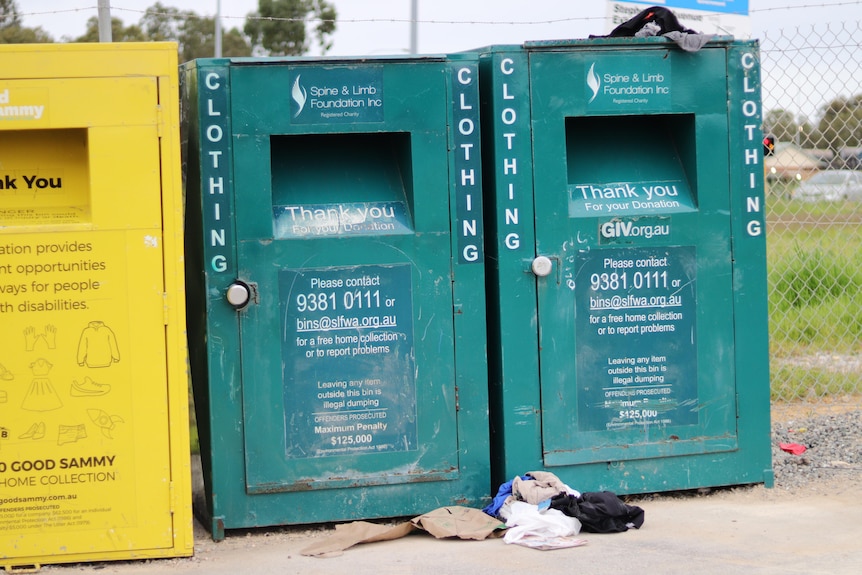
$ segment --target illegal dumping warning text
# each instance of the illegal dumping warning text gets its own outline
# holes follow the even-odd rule
[[[578,348],[576,363],[579,401],[579,427],[586,432],[645,426],[687,425],[697,423],[697,412],[691,407],[697,403],[696,272],[695,247],[684,246],[656,248],[619,248],[592,250],[578,256],[575,296],[577,308],[576,329]]]
[[[284,371],[286,458],[301,458],[366,453],[416,450],[417,437],[411,270],[409,265],[367,265],[363,266],[316,269],[282,270],[279,277],[283,323],[282,356]]]

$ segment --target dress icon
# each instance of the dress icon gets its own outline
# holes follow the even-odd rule
[[[77,363],[81,366],[96,368],[108,367],[113,363],[119,362],[120,358],[116,337],[111,329],[101,321],[91,321],[86,328],[82,331],[77,350]]]
[[[55,390],[50,380],[47,376],[54,366],[47,360],[41,357],[29,365],[34,376],[29,386],[21,407],[26,410],[39,412],[55,410],[60,408],[64,405]]]

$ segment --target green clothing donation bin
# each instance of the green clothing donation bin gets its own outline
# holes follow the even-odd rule
[[[477,58],[457,55],[402,58],[310,59],[207,59],[190,62],[181,69],[183,144],[186,180],[190,359],[201,449],[205,504],[199,508],[218,540],[226,529],[420,514],[445,505],[477,505],[490,489],[480,147]]]
[[[773,481],[771,466],[759,50],[756,42],[719,37],[692,53],[663,38],[540,42],[480,49],[486,224],[488,251],[490,383],[493,476],[499,483],[530,470],[550,470],[572,487],[585,491],[608,490],[624,494]]]

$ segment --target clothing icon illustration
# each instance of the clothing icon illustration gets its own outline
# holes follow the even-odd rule
[[[116,337],[111,328],[101,321],[91,321],[81,334],[77,351],[77,363],[81,366],[86,366],[92,368],[100,368],[107,367],[114,363],[119,362],[120,356]]]
[[[123,418],[117,415],[111,415],[100,409],[88,409],[87,413],[93,423],[97,425],[101,430],[103,436],[109,439],[114,439],[113,434],[117,423],[124,423]]]
[[[29,386],[21,406],[24,410],[41,412],[49,411],[61,408],[63,404],[53,387],[52,383],[47,376],[53,367],[49,361],[43,358],[40,358],[29,365],[34,377]]]
[[[93,381],[89,376],[85,376],[84,381],[80,382],[73,380],[70,391],[70,395],[73,397],[95,397],[104,395],[110,392],[111,386],[108,384],[101,384]]]
[[[56,327],[50,324],[44,326],[42,333],[37,333],[35,327],[29,326],[24,329],[25,347],[27,351],[33,351],[40,339],[44,340],[49,350],[50,349],[55,349],[56,345]]]
[[[14,375],[0,363],[0,381],[14,381]],[[0,390],[0,404],[8,403],[8,393],[4,390]]]
[[[43,422],[38,422],[32,424],[24,434],[18,436],[19,439],[31,439],[36,440],[44,438],[46,431],[46,424]]]
[[[67,443],[74,443],[81,439],[87,438],[86,428],[84,424],[80,424],[76,425],[60,425],[59,427],[58,440],[57,445],[63,445]]]

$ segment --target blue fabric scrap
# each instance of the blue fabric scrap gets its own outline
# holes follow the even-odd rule
[[[512,493],[513,479],[500,485],[497,494],[489,505],[482,509],[482,511],[491,516],[496,518],[500,509],[503,505],[505,501]],[[520,477],[523,480],[531,480],[535,478],[528,475],[525,475]]]

